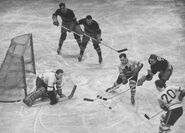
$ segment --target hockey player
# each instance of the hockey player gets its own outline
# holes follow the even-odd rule
[[[118,68],[119,68],[119,75],[116,81],[113,85],[112,87],[107,89],[106,92],[110,91],[116,87],[119,87],[121,83],[124,85],[128,83],[128,79],[129,81],[129,85],[131,92],[131,102],[134,106],[135,102],[136,85],[139,71],[142,69],[143,65],[142,63],[136,61],[132,61],[128,59],[125,53],[120,54],[119,56],[121,63]]]
[[[86,18],[81,19],[78,21],[78,25],[79,24],[84,26],[84,31],[85,33],[82,38],[82,44],[80,50],[80,54],[78,58],[79,61],[81,61],[88,42],[89,42],[91,36],[93,38],[91,39],[93,43],[94,48],[96,51],[98,55],[99,59],[99,63],[102,63],[102,56],[101,49],[99,45],[99,43],[100,43],[102,39],[101,38],[101,29],[99,28],[99,24],[94,20],[93,20],[91,15],[87,15]]]
[[[159,76],[158,74],[159,79],[165,83],[166,83],[167,79],[168,81],[173,71],[173,68],[171,64],[165,59],[154,54],[151,54],[148,60],[149,63],[151,68],[150,69],[149,71],[148,69],[148,74],[143,76],[138,80],[138,84],[136,85],[140,86],[144,84],[143,83],[147,80],[148,81],[152,80],[153,76],[158,72],[159,72]]]
[[[60,51],[62,47],[63,43],[66,38],[67,34],[67,30],[69,32],[73,31],[79,34],[83,34],[83,32],[80,27],[81,26],[77,25],[77,20],[74,13],[71,9],[66,8],[65,3],[60,3],[59,6],[59,10],[58,8],[52,16],[53,22],[54,25],[59,26],[59,22],[58,21],[57,16],[60,16],[62,20],[61,33],[60,39],[59,41],[59,45],[57,51],[58,54],[60,54]],[[80,48],[81,43],[81,39],[80,36],[74,33],[74,37],[76,40]]]
[[[53,105],[57,103],[56,92],[61,98],[66,96],[62,93],[63,74],[63,70],[61,69],[59,69],[55,71],[57,72],[48,72],[38,75],[36,79],[36,90],[34,91],[26,97],[24,98],[23,102],[28,106],[32,106],[34,103],[36,99],[41,98],[45,96],[48,96],[50,100],[50,104]]]
[[[161,115],[159,129],[159,133],[169,133],[171,131],[170,127],[174,125],[179,118],[180,118],[183,113],[183,108],[181,103],[182,103],[183,98],[185,95],[185,89],[183,89],[180,87],[174,86],[170,86],[166,87],[165,83],[161,80],[156,80],[155,83],[157,90],[161,93],[158,96],[158,101],[160,106],[166,113]]]

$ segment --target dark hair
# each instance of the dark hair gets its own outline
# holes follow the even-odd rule
[[[87,15],[86,18],[87,19],[92,19],[92,16],[91,15]]]
[[[126,58],[127,57],[125,53],[123,53],[119,55],[119,58],[123,58],[122,57]]]
[[[64,73],[65,72],[61,69],[57,69],[56,72],[56,74]]]
[[[149,58],[149,59],[153,59],[157,60],[157,55],[153,54],[151,54]]]
[[[60,9],[63,5],[65,8],[65,2],[64,4],[63,2],[59,4]]]
[[[155,83],[156,87],[157,87],[161,88],[166,87],[165,81],[160,80],[156,80]]]

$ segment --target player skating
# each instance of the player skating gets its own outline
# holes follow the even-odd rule
[[[94,48],[96,51],[98,55],[99,59],[99,63],[102,63],[102,56],[101,49],[99,45],[99,43],[100,43],[102,39],[101,38],[101,30],[98,23],[94,20],[93,20],[91,15],[87,15],[86,18],[81,19],[78,21],[78,25],[79,24],[84,26],[84,34],[82,38],[82,44],[80,48],[80,54],[78,58],[79,61],[81,61],[85,50],[88,43],[90,39],[92,40]]]
[[[183,112],[182,103],[181,105],[184,95],[185,97],[185,89],[180,88],[182,87],[174,86],[170,86],[166,87],[165,83],[161,80],[156,80],[155,83],[157,90],[161,93],[158,96],[158,101],[160,106],[166,113],[161,115],[159,129],[159,133],[169,133],[171,131],[170,127],[174,125],[178,119],[182,116]]]
[[[142,69],[143,65],[143,64],[137,61],[133,61],[128,59],[126,54],[125,53],[121,53],[123,54],[120,54],[119,59],[120,57],[121,64],[119,66],[119,75],[116,81],[110,89],[109,87],[106,91],[108,92],[115,88],[115,87],[119,87],[121,83],[122,84],[124,85],[128,83],[128,79],[129,81],[129,85],[131,92],[131,102],[134,106],[135,102],[135,99],[136,87],[138,75],[139,71]]]
[[[67,34],[67,32],[74,31],[73,34],[74,34],[74,38],[75,38],[80,48],[81,43],[81,39],[80,36],[74,33],[75,32],[79,34],[83,34],[83,32],[80,27],[81,26],[77,25],[77,20],[73,11],[73,10],[66,8],[66,7],[65,3],[60,3],[59,5],[59,9],[56,10],[54,14],[53,12],[52,18],[53,20],[53,24],[57,26],[59,26],[59,22],[58,21],[57,16],[60,16],[62,20],[61,29],[61,34],[58,47],[57,52],[59,55],[60,53],[60,51],[62,47],[63,43],[66,38]]]
[[[158,74],[159,79],[165,83],[166,83],[167,79],[168,81],[173,71],[173,68],[171,64],[165,59],[154,54],[151,54],[148,60],[148,61],[150,65],[150,69],[148,70],[148,74],[141,77],[138,81],[138,86],[144,85],[143,84],[146,80],[148,81],[152,80],[153,76],[158,72],[159,72],[159,76]]]

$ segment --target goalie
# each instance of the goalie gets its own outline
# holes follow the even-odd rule
[[[141,86],[142,86],[145,81],[147,80],[148,81],[152,80],[153,76],[158,72],[159,72],[159,76],[158,74],[159,79],[165,83],[166,83],[167,79],[168,81],[173,71],[173,68],[171,64],[165,59],[154,54],[151,54],[148,60],[149,63],[151,68],[148,70],[148,74],[143,76],[138,80],[138,84],[136,85]]]
[[[119,58],[120,58],[121,63],[119,67],[119,75],[116,81],[113,85],[113,86],[107,89],[106,92],[108,92],[114,89],[115,88],[119,87],[121,83],[124,85],[128,83],[128,79],[129,81],[129,85],[131,92],[131,102],[134,106],[135,102],[136,85],[139,71],[142,69],[143,65],[142,63],[135,61],[128,60],[128,59],[125,53],[121,53],[123,54],[120,54]]]
[[[36,99],[41,98],[45,96],[48,96],[50,100],[50,104],[53,105],[57,103],[57,99],[56,95],[58,94],[61,98],[66,96],[62,93],[62,88],[61,88],[63,81],[63,70],[61,69],[59,69],[55,71],[57,72],[47,72],[39,75],[36,79],[36,90],[34,91],[24,98],[23,102],[29,107],[33,105],[36,100]],[[56,91],[55,89],[56,87]]]

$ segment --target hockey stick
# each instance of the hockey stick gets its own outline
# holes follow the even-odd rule
[[[149,120],[151,120],[151,119],[156,117],[158,115],[164,111],[162,110],[158,112],[150,117],[146,114],[144,114],[144,117]]]
[[[85,98],[82,100],[86,101],[93,102],[99,99],[106,100],[103,96],[97,95],[97,97],[93,99],[89,98]]]
[[[128,91],[129,89],[130,91],[130,88],[126,90],[121,92],[121,93],[118,94],[108,98],[102,97],[101,99],[106,101],[110,99],[114,99],[113,98],[118,96]]]
[[[12,100],[6,101],[0,100],[1,103],[14,103],[22,101],[21,99],[17,100]]]
[[[88,35],[84,33],[82,35],[74,31],[72,31],[69,29],[61,25],[61,27],[62,27],[67,30],[72,32],[73,33],[78,35],[79,36],[85,35],[86,36],[92,39],[93,40],[98,42],[106,47],[111,49],[117,52],[118,53],[119,53],[129,50],[126,48],[120,50],[117,50],[109,46],[104,43],[103,44],[100,40],[100,42],[94,38],[89,36],[90,35]]]

